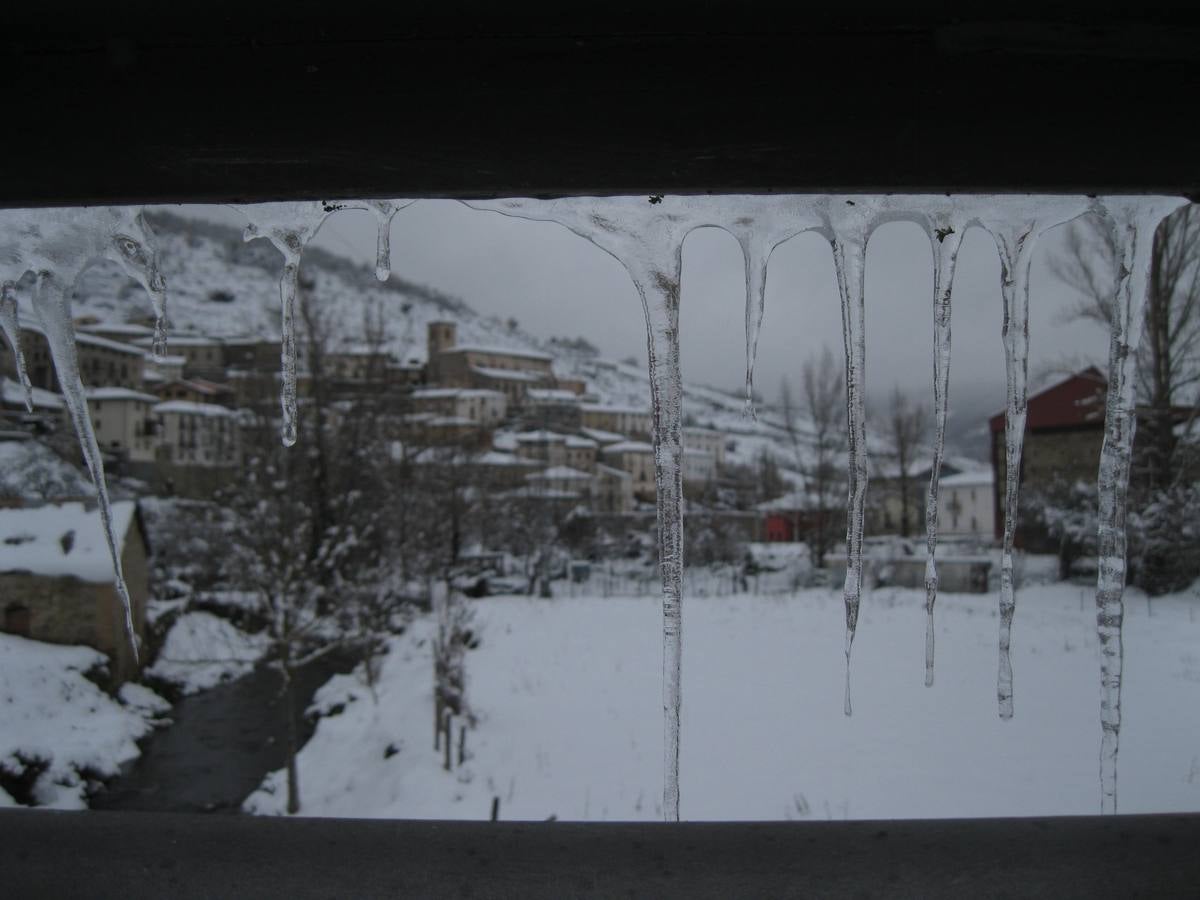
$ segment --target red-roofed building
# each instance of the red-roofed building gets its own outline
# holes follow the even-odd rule
[[[1027,402],[1027,418],[1021,470],[1022,491],[1048,488],[1056,482],[1094,481],[1098,473],[1100,452],[1103,443],[1107,379],[1097,367],[1092,366],[1059,381],[1030,396]],[[1003,534],[1006,473],[1005,444],[1005,417],[1002,411],[990,419],[991,442],[995,500],[995,535],[999,538]],[[1180,408],[1175,411],[1176,420],[1187,418],[1189,409]],[[1135,461],[1142,432],[1140,428],[1135,437]],[[1144,410],[1139,409],[1139,419],[1144,416]],[[1021,543],[1022,537],[1018,531],[1017,542]]]
[[[1022,459],[1021,481],[1023,486],[1046,487],[1058,480],[1072,481],[1096,478],[1103,436],[1107,380],[1097,367],[1093,366],[1076,373],[1028,397],[1026,429]],[[998,539],[1003,534],[1004,516],[1004,493],[1006,481],[1005,416],[1002,411],[989,419],[995,499],[995,534]]]

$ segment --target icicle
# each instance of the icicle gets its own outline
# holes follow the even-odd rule
[[[385,282],[389,279],[391,270],[390,255],[390,235],[392,220],[399,211],[412,204],[415,200],[367,200],[366,205],[368,210],[374,214],[377,220],[377,243],[376,276],[379,281]]]
[[[609,253],[626,267],[642,299],[647,322],[651,386],[654,417],[660,564],[663,582],[665,758],[664,817],[671,822],[679,819],[679,735],[681,700],[682,623],[682,383],[679,367],[678,323],[682,242],[697,227],[714,226],[730,232],[741,244],[747,265],[747,386],[750,399],[754,350],[757,340],[767,260],[773,247],[790,236],[823,224],[815,214],[813,198],[787,197],[653,197],[572,198],[546,201],[523,199],[472,202],[467,205],[524,218],[558,222]]]
[[[740,241],[744,257],[746,293],[745,315],[746,363],[745,385],[746,389],[745,415],[753,420],[757,418],[754,403],[754,373],[758,342],[765,310],[765,293],[767,269],[770,249],[764,254],[760,248],[747,239]]]
[[[83,270],[101,258],[115,261],[150,293],[159,312],[165,309],[165,282],[158,267],[154,238],[139,209],[130,207],[94,207],[81,209],[6,210],[0,213],[0,259],[3,265],[3,281],[15,284],[26,272],[35,275],[33,307],[44,329],[66,405],[79,439],[81,451],[97,490],[101,520],[111,557],[117,589],[124,608],[125,625],[136,663],[138,652],[129,593],[125,583],[100,451],[94,434],[78,366],[69,295]]]
[[[934,659],[935,647],[934,612],[938,583],[936,558],[940,472],[944,457],[951,348],[951,299],[954,270],[966,225],[965,217],[943,214],[931,219],[931,243],[933,254],[934,363],[933,368],[935,423],[935,439],[930,481],[926,504],[927,558],[925,575],[926,607],[925,684],[932,687],[934,680]]]
[[[19,382],[24,388],[26,410],[33,413],[32,386],[28,376],[22,346],[14,281],[6,279],[0,287],[0,326],[13,352],[16,370]]]
[[[38,273],[34,296],[34,308],[47,339],[60,386],[80,444],[82,454],[98,494],[100,515],[113,566],[117,591],[123,605],[125,630],[130,640],[136,664],[138,652],[130,595],[124,578],[119,541],[115,533],[101,454],[92,426],[78,365],[77,351],[68,295],[69,287],[47,270]]]
[[[655,247],[661,257],[639,266],[631,261],[626,265],[643,301],[647,325],[649,366],[653,414],[660,563],[663,585],[665,762],[664,813],[669,821],[679,821],[679,777],[682,643],[683,508],[682,464],[683,456],[682,423],[683,396],[678,333],[682,237],[672,246]]]
[[[1150,277],[1155,229],[1164,217],[1184,202],[1175,198],[1105,198],[1096,209],[1109,224],[1117,253],[1111,325],[1105,429],[1098,474],[1099,503],[1097,604],[1097,623],[1101,656],[1101,739],[1099,759],[1102,814],[1117,813],[1117,762],[1120,729],[1123,656],[1123,594],[1126,570],[1126,536],[1127,492],[1136,422],[1134,397],[1138,346],[1140,342]]]
[[[299,268],[303,250],[329,214],[345,205],[320,201],[302,201],[255,204],[235,207],[245,215],[249,222],[242,237],[247,242],[261,237],[268,239],[284,257],[284,265],[280,276],[281,324],[281,403],[282,415],[281,438],[284,446],[293,446],[297,439],[297,388],[295,308]]]
[[[850,660],[861,600],[862,574],[862,549],[867,485],[868,481],[864,391],[865,387],[865,259],[867,235],[861,234],[849,239],[840,238],[832,244],[841,299],[847,398],[848,450],[847,566],[843,594],[846,616],[845,657],[846,661],[844,715],[851,716]]]
[[[245,241],[266,237],[285,259],[280,279],[281,319],[281,376],[282,443],[289,447],[295,444],[297,437],[295,302],[300,262],[304,250],[330,213],[347,208],[365,209],[375,215],[378,224],[376,275],[381,282],[390,276],[390,226],[395,214],[416,201],[412,200],[352,200],[348,201],[305,201],[268,203],[235,206],[249,221],[243,236]]]
[[[1020,472],[1026,421],[1028,352],[1029,274],[1037,239],[1042,231],[1087,212],[1086,202],[1081,198],[993,198],[991,210],[982,223],[995,239],[1001,263],[1001,288],[1004,316],[1002,332],[1006,370],[1004,525],[1001,554],[997,692],[999,715],[1004,720],[1013,716],[1013,675],[1010,652],[1012,622],[1015,614],[1015,584],[1013,550],[1018,511]]]

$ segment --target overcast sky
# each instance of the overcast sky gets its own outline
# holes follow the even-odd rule
[[[481,313],[515,317],[526,330],[541,337],[584,335],[610,357],[645,359],[645,334],[640,302],[625,271],[613,258],[557,224],[521,220],[469,209],[454,201],[423,200],[398,213],[392,231],[393,271],[461,297]],[[881,402],[895,385],[926,398],[932,395],[931,248],[916,225],[891,224],[876,231],[869,246],[867,276],[867,387],[870,400]],[[756,382],[769,401],[777,398],[782,378],[797,380],[804,360],[827,343],[841,360],[841,318],[829,245],[815,235],[802,235],[776,248],[769,267],[767,301]],[[694,232],[685,240],[681,323],[684,378],[725,388],[742,384],[744,359],[743,262],[735,239],[714,228]],[[990,236],[976,228],[965,237],[954,284],[951,404],[961,427],[1002,409],[1005,375],[1000,331],[1002,318],[998,260]],[[1064,359],[1105,359],[1107,336],[1093,325],[1061,323],[1062,310],[1073,299],[1048,271],[1047,261],[1062,237],[1052,232],[1042,238],[1035,260],[1031,306],[1031,373],[1033,377]],[[375,219],[365,212],[344,209],[328,218],[314,242],[332,251],[373,263]],[[209,211],[211,217],[239,224],[234,211]]]

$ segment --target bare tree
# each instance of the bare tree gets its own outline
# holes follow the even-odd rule
[[[804,533],[816,567],[823,567],[826,555],[836,541],[839,524],[836,518],[841,509],[845,478],[842,468],[845,439],[844,371],[826,344],[818,357],[809,357],[803,368],[803,406],[799,410],[792,397],[789,384],[785,380],[781,389],[781,403],[785,426],[798,469],[804,475],[808,517]],[[800,411],[805,415],[811,428],[806,453],[798,418]]]
[[[1155,235],[1143,335],[1139,350],[1137,393],[1140,425],[1146,437],[1140,457],[1145,488],[1151,491],[1168,487],[1177,478],[1175,426],[1178,406],[1195,404],[1197,386],[1200,382],[1200,208],[1188,204],[1164,219]],[[1112,318],[1115,251],[1111,232],[1098,217],[1088,216],[1068,225],[1065,252],[1051,261],[1051,271],[1061,282],[1078,292],[1078,300],[1065,313],[1066,320],[1090,321],[1108,330]]]
[[[912,402],[897,386],[891,395],[889,411],[884,418],[884,436],[887,443],[886,456],[895,467],[894,483],[899,502],[899,527],[901,536],[908,537],[919,519],[917,499],[921,494],[913,467],[927,429],[928,411],[924,405]]]

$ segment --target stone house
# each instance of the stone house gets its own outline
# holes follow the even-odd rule
[[[136,675],[137,668],[124,627],[125,618],[98,509],[91,503],[67,502],[34,507],[0,509],[0,630],[48,643],[89,645],[109,655],[113,663],[109,676],[116,685]],[[147,539],[137,507],[133,501],[113,502],[113,522],[125,578],[132,602],[134,631],[140,643],[144,634],[149,575]]]

